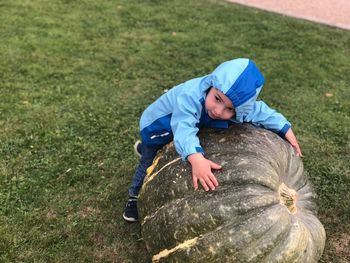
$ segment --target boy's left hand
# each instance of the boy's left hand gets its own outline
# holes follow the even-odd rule
[[[303,155],[302,154],[296,138],[291,128],[289,128],[289,129],[285,135],[285,137],[289,142],[295,149],[296,150],[299,157],[303,157]]]

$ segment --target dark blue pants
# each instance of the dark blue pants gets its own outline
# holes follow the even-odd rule
[[[146,171],[148,167],[152,165],[154,159],[159,149],[160,149],[165,145],[146,145],[142,144],[141,151],[141,155],[142,155],[134,176],[133,181],[130,188],[129,189],[129,196],[133,197],[137,197],[143,184],[144,179],[146,175]]]

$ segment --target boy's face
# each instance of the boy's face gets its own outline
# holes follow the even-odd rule
[[[233,105],[230,99],[224,94],[220,91],[215,88],[211,88],[206,97],[205,102],[205,107],[207,111],[210,118],[215,119],[227,120],[232,118],[234,116],[235,112]]]

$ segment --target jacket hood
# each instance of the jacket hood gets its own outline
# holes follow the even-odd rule
[[[228,61],[227,61],[219,65],[211,74],[207,75],[204,82],[205,84],[205,89],[212,87],[216,88],[223,92],[232,102],[234,107],[236,108],[240,106],[257,95],[261,89],[265,81],[264,77],[252,60],[245,58],[240,58]]]

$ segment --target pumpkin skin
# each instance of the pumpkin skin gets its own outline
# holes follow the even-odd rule
[[[199,135],[202,147],[206,150],[206,158],[222,165],[222,169],[214,172],[220,184],[215,191],[206,192],[202,189],[195,191],[192,184],[191,164],[181,161],[172,144],[159,152],[154,171],[145,178],[138,202],[142,236],[153,262],[275,262],[317,262],[322,255],[325,243],[325,230],[316,216],[315,193],[304,172],[302,162],[290,144],[271,131],[248,124],[236,124],[227,129],[203,129]]]

